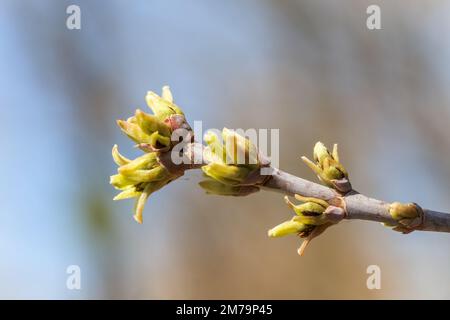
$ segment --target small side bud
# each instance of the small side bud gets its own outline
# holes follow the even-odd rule
[[[398,202],[393,202],[389,208],[389,212],[393,219],[400,223],[392,229],[404,233],[409,233],[413,231],[421,226],[423,222],[424,216],[423,212],[419,205],[415,203],[409,203],[405,204]],[[386,224],[387,227],[392,225]]]
[[[391,215],[396,221],[407,218],[415,218],[419,216],[419,211],[415,204],[414,203],[410,203],[404,204],[399,202],[395,202],[390,205],[389,211]]]

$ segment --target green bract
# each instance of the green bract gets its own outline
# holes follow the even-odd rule
[[[388,227],[393,227],[393,230],[398,231],[404,233],[408,233],[413,231],[417,227],[421,225],[423,221],[423,212],[421,208],[415,203],[408,203],[392,202],[389,207],[389,212],[392,218],[398,222],[398,225],[391,224],[387,223],[382,223]]]

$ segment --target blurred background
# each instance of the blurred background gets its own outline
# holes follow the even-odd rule
[[[0,135],[2,179],[0,185],[0,298],[38,298],[77,299],[95,298],[180,299],[310,299],[315,298],[336,299],[414,299],[450,299],[450,235],[417,231],[407,236],[389,230],[377,223],[359,221],[343,222],[313,242],[302,259],[295,252],[301,241],[295,237],[268,239],[266,230],[293,216],[278,193],[262,192],[243,198],[208,196],[197,185],[201,172],[191,172],[150,197],[145,209],[143,226],[132,219],[133,201],[111,201],[116,192],[109,184],[109,176],[117,171],[110,150],[116,142],[125,156],[136,157],[139,153],[117,127],[114,120],[126,118],[138,107],[145,107],[144,95],[148,90],[159,91],[163,84],[170,84],[176,103],[183,108],[190,121],[202,120],[205,128],[280,128],[280,168],[286,171],[315,181],[315,177],[300,160],[301,155],[311,156],[314,143],[319,140],[329,144],[339,141],[342,161],[350,172],[353,186],[362,193],[388,201],[414,201],[427,208],[450,211],[450,91],[450,1],[295,1],[213,1],[24,1],[0,0]],[[81,30],[66,29],[66,8],[73,3],[81,7]],[[81,269],[81,290],[66,289],[66,267],[77,264]],[[366,289],[366,267],[377,264],[381,269],[381,290]],[[368,30],[366,8],[371,4],[380,5],[382,30]]]

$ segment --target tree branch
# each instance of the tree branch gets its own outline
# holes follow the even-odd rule
[[[161,96],[149,91],[146,96],[147,105],[153,110],[153,116],[138,109],[131,118],[116,121],[122,131],[145,153],[132,161],[120,154],[116,144],[112,149],[112,156],[118,167],[118,173],[110,177],[110,183],[121,192],[113,200],[135,198],[134,220],[142,224],[144,205],[151,194],[184,174],[186,170],[201,168],[208,178],[199,184],[208,193],[232,196],[244,196],[263,189],[281,192],[293,196],[302,203],[296,205],[285,195],[285,203],[296,213],[291,219],[283,222],[268,231],[268,236],[273,237],[295,234],[305,239],[297,252],[302,255],[311,240],[323,233],[329,227],[338,223],[343,219],[356,219],[380,222],[396,231],[407,233],[417,230],[441,232],[450,232],[450,214],[423,209],[415,203],[385,202],[367,197],[352,189],[347,170],[340,161],[337,143],[330,152],[323,143],[317,142],[314,147],[312,161],[306,157],[302,157],[303,162],[313,171],[324,185],[318,184],[292,175],[272,167],[266,156],[261,154],[251,140],[231,130],[224,128],[221,133],[221,139],[216,134],[209,132],[204,135],[205,146],[195,142],[194,132],[188,123],[181,109],[173,103],[173,97],[169,88],[164,86]]]
[[[345,210],[345,215],[344,219],[355,219],[371,221],[383,223],[394,226],[400,226],[399,222],[392,217],[389,211],[391,203],[386,202],[374,199],[361,194],[353,190],[343,196],[333,189],[290,174],[273,167],[272,175],[267,179],[260,179],[265,182],[258,185],[261,189],[280,192],[284,194],[293,195],[298,194],[305,197],[311,197],[321,199],[327,201],[330,205],[341,207]],[[421,223],[410,231],[415,230],[441,232],[450,232],[450,214],[426,209],[422,209],[423,215]],[[203,145],[196,143],[190,143],[185,150],[185,155],[191,160],[191,164],[182,164],[175,167],[179,174],[187,170],[200,168],[207,163],[204,156],[204,149]],[[170,158],[170,153],[167,153],[162,162],[169,169],[174,170]],[[203,159],[201,163],[194,163],[195,160]]]

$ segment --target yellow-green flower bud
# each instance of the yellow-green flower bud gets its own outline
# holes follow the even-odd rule
[[[258,183],[258,177],[255,177],[255,181],[248,180],[250,174],[262,166],[258,158],[258,152],[256,147],[252,144],[250,140],[241,136],[234,131],[224,128],[222,132],[222,139],[212,132],[205,134],[204,139],[208,145],[204,153],[206,159],[209,164],[201,168],[206,175],[224,184],[233,185],[239,185],[244,184],[253,185]]]
[[[302,160],[316,173],[320,180],[328,186],[333,188],[342,193],[346,193],[352,190],[351,185],[348,179],[348,174],[345,168],[339,161],[338,148],[337,144],[334,145],[332,154],[330,153],[323,143],[317,142],[314,148],[313,156],[314,156],[315,163],[303,156]]]
[[[293,209],[297,215],[290,220],[281,224],[269,231],[269,236],[280,236],[295,233],[302,238],[306,238],[297,252],[302,255],[306,247],[311,240],[319,235],[329,227],[341,221],[345,216],[345,212],[343,208],[329,205],[325,200],[309,197],[304,197],[296,194],[294,198],[305,203],[296,205],[291,202],[287,196],[285,196],[285,200],[289,207]],[[323,156],[319,153],[324,151],[319,149],[316,154],[318,155],[317,159],[319,159]]]
[[[181,128],[192,131],[187,122],[180,108],[173,103],[173,98],[169,88],[165,86],[162,90],[162,98],[152,92],[148,92],[146,98],[147,103],[155,115],[148,114],[138,109],[133,116],[124,121],[119,119],[117,123],[123,132],[136,143],[139,148],[147,153],[133,160],[128,159],[120,154],[116,144],[112,150],[112,156],[118,167],[118,174],[110,176],[110,183],[122,192],[115,196],[113,200],[119,200],[131,198],[136,198],[134,217],[137,222],[142,223],[142,213],[146,200],[151,194],[179,176],[178,172],[169,171],[167,164],[163,162],[164,157],[173,147],[171,139],[172,132],[176,129]],[[212,173],[216,172],[221,173],[220,169],[212,167]],[[230,179],[236,179],[236,174],[231,174]]]

